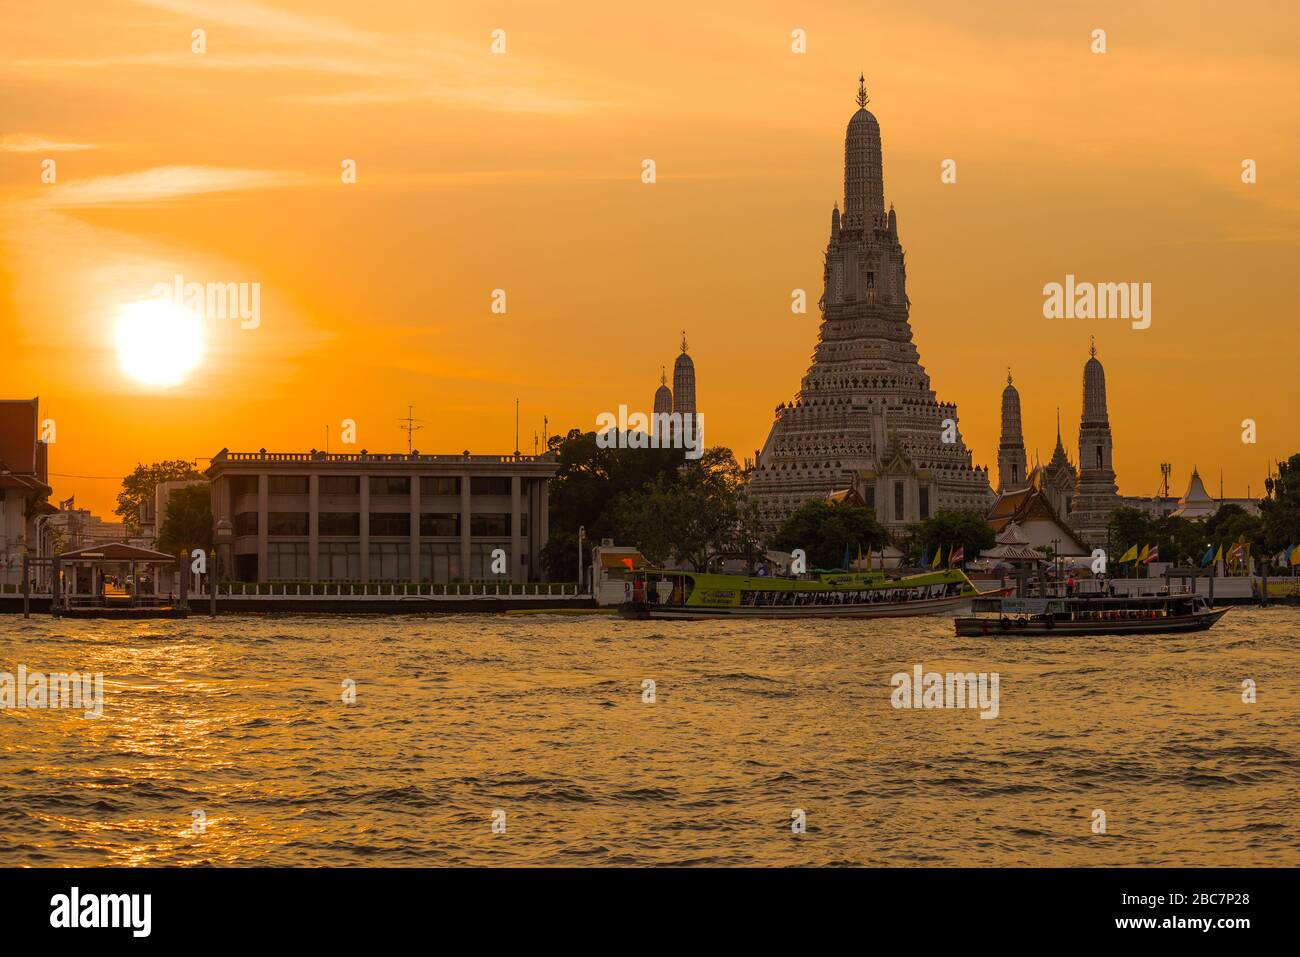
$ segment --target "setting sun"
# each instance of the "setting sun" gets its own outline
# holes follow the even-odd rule
[[[189,310],[170,302],[159,300],[146,300],[130,303],[121,308],[115,329],[115,342],[120,367],[129,378],[140,384],[159,387],[168,387],[180,384],[199,363],[203,353],[203,333],[201,318]]]

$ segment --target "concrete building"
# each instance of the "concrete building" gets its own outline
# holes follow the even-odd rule
[[[895,533],[944,509],[985,512],[993,498],[986,468],[975,467],[960,435],[956,405],[938,401],[912,338],[904,252],[895,210],[885,205],[880,125],[867,107],[868,96],[860,78],[857,108],[845,133],[843,214],[837,204],[832,213],[824,263],[820,326],[812,362],[793,401],[777,406],[775,420],[749,479],[765,529],[774,530],[804,502],[833,490],[854,487],[886,528]]]
[[[370,582],[528,581],[541,579],[540,553],[548,538],[549,482],[559,468],[555,455],[443,455],[359,453],[355,454],[238,452],[222,449],[204,472],[211,482],[216,549],[222,577],[245,581],[337,581]]]
[[[1184,494],[1179,499],[1169,495],[1147,497],[1133,496],[1123,497],[1121,504],[1125,507],[1138,509],[1154,517],[1172,516],[1192,520],[1206,520],[1214,516],[1224,505],[1236,505],[1252,515],[1261,515],[1260,499],[1251,497],[1215,497],[1209,494],[1199,473],[1198,468],[1194,467]]]
[[[27,400],[0,400],[0,585],[20,585],[24,554],[34,558],[40,553],[38,519],[58,510],[47,500],[53,491],[48,484],[48,446],[40,440],[38,413],[39,399]]]
[[[65,507],[50,515],[45,524],[45,530],[56,552],[69,551],[115,542],[146,545],[148,540],[140,536],[130,537],[124,522],[118,521],[107,521],[92,513],[90,509],[72,507],[65,503]]]

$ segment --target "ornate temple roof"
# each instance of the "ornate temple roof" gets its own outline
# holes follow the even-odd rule
[[[1032,520],[1052,522],[1059,527],[1066,541],[1080,554],[1088,554],[1090,549],[1070,526],[1063,521],[1039,484],[1017,489],[999,495],[986,515],[986,523],[997,533],[1001,533],[1012,525],[1021,525]]]
[[[896,529],[945,509],[985,510],[991,498],[987,470],[974,465],[958,426],[954,440],[949,431],[959,422],[956,405],[939,400],[913,341],[906,284],[906,257],[897,233],[897,215],[885,209],[880,127],[868,109],[864,77],[859,77],[858,108],[848,122],[844,143],[844,198],[831,213],[831,228],[823,259],[823,293],[818,303],[821,316],[813,356],[793,401],[778,404],[772,428],[756,459],[749,483],[766,524],[777,525],[804,501],[850,486],[858,489],[886,527]]]

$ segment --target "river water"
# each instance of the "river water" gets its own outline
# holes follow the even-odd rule
[[[1300,610],[1236,608],[1209,633],[1161,637],[957,639],[950,618],[860,622],[627,622],[599,616],[228,617],[170,622],[89,622],[0,616],[0,672],[103,672],[105,702],[99,719],[66,710],[0,710],[0,865],[449,865],[1300,865]],[[997,717],[969,708],[894,708],[891,676],[918,666],[927,671],[998,673]],[[1246,679],[1254,682],[1256,702],[1242,701]],[[345,681],[355,682],[355,703],[344,703]]]

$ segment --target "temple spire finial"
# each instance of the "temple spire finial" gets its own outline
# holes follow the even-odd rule
[[[682,332],[681,351],[683,354],[687,352],[687,344],[686,333],[684,329]]]
[[[1095,336],[1090,336],[1090,357],[1095,358],[1097,353],[1096,349],[1095,340]]]
[[[1007,368],[1007,384],[1009,387],[1012,383],[1012,379],[1011,368],[1009,365]]]
[[[857,97],[857,103],[860,109],[865,109],[869,99],[865,86],[865,76],[863,72],[859,78],[860,85]]]
[[[666,366],[661,366],[661,385],[666,387]]]

